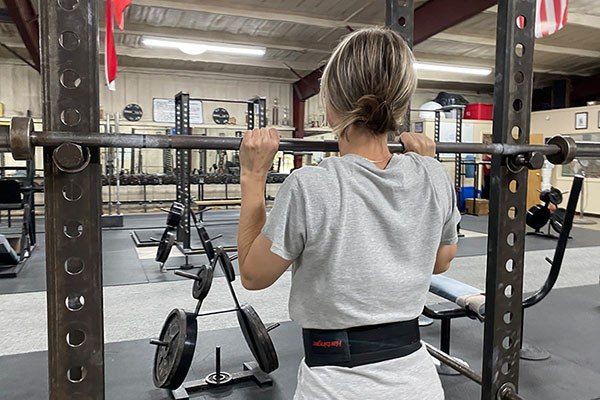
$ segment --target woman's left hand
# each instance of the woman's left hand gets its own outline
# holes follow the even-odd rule
[[[241,175],[248,174],[256,176],[266,176],[269,171],[272,167],[274,158],[278,150],[280,141],[280,136],[276,129],[272,128],[255,128],[254,130],[245,132],[240,149],[240,157]]]

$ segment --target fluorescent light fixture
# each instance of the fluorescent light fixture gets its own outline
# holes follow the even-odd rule
[[[191,55],[199,55],[207,52],[211,52],[236,55],[261,56],[265,54],[266,50],[264,47],[246,46],[240,46],[223,43],[194,42],[174,39],[155,37],[150,37],[144,36],[142,39],[142,44],[147,47],[158,48],[178,49],[184,53]]]
[[[443,72],[463,74],[485,76],[489,75],[493,72],[491,68],[481,67],[471,67],[451,65],[441,64],[437,64],[420,62],[416,62],[414,65],[417,71],[426,71]]]

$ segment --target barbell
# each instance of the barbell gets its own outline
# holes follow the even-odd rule
[[[11,152],[15,159],[24,160],[33,159],[35,146],[64,148],[63,157],[73,159],[78,151],[85,154],[81,147],[152,148],[169,149],[236,150],[240,148],[242,137],[217,137],[194,135],[158,135],[136,134],[102,134],[98,132],[76,133],[57,131],[34,131],[33,119],[27,117],[13,117],[10,126],[0,126],[0,152]],[[463,143],[441,142],[436,143],[436,153],[453,153],[486,154],[510,156],[541,154],[554,164],[567,164],[576,157],[600,158],[600,142],[576,142],[568,136],[555,136],[543,145],[526,144],[480,143]],[[279,151],[312,151],[335,152],[339,151],[338,142],[334,140],[312,140],[283,138],[280,142]],[[404,153],[404,146],[400,143],[390,143],[389,148],[392,153]],[[526,164],[522,157],[514,157],[521,163]]]

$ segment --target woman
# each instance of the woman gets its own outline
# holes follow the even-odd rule
[[[293,263],[292,285],[289,305],[290,317],[303,327],[305,358],[300,366],[295,399],[443,399],[443,391],[432,360],[419,341],[417,319],[423,309],[432,273],[444,272],[455,255],[459,214],[456,209],[454,189],[444,168],[433,157],[435,144],[421,135],[404,133],[400,138],[409,154],[391,155],[387,145],[387,133],[398,131],[416,86],[412,53],[401,37],[392,31],[383,29],[367,29],[351,33],[335,50],[323,74],[321,90],[330,125],[339,138],[340,157],[327,158],[315,167],[304,167],[291,174],[281,187],[268,219],[265,214],[264,193],[265,179],[279,145],[279,136],[274,129],[246,132],[240,153],[242,196],[238,244],[241,279],[246,288],[256,290],[268,287]]]

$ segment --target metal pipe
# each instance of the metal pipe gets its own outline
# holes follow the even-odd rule
[[[235,150],[239,149],[242,138],[183,135],[170,135],[124,134],[102,135],[91,133],[87,135],[78,135],[65,132],[34,132],[31,136],[31,142],[33,146],[57,146],[65,142],[70,142],[92,147],[160,148],[189,149]],[[511,155],[532,152],[538,152],[545,155],[560,153],[560,148],[556,145],[516,145],[473,143],[453,143],[439,142],[436,147],[436,151],[442,153],[471,153],[484,154]],[[319,141],[300,139],[281,139],[279,150],[284,151],[316,151],[335,152],[339,151],[338,142],[334,140]],[[600,143],[578,143],[578,156],[580,144],[585,154],[600,155]],[[390,152],[399,153],[404,152],[404,146],[400,143],[389,144]]]
[[[430,354],[439,361],[450,367],[458,372],[462,375],[481,385],[482,383],[482,377],[474,370],[458,361],[453,357],[423,341],[420,343],[422,343]],[[507,400],[524,400],[519,395],[511,391],[504,391],[501,398]]]
[[[90,132],[86,134],[75,134],[67,132],[53,131],[31,132],[30,139],[32,146],[58,146],[66,142],[70,142],[90,147],[156,148],[216,150],[239,150],[242,138],[236,137],[223,137],[184,135],[113,134],[109,135],[102,135],[95,132]],[[535,152],[545,155],[559,154],[561,150],[558,145],[550,144],[537,145],[533,144],[467,143],[437,142],[436,147],[436,153],[458,153],[504,155],[512,155]],[[338,142],[334,140],[326,140],[322,141],[286,138],[281,140],[279,151],[312,151],[339,152]],[[600,158],[600,142],[577,142],[576,157],[585,157]],[[0,129],[0,151],[10,151],[10,144],[6,134]],[[400,143],[390,143],[389,148],[392,153],[404,153],[404,146]]]

